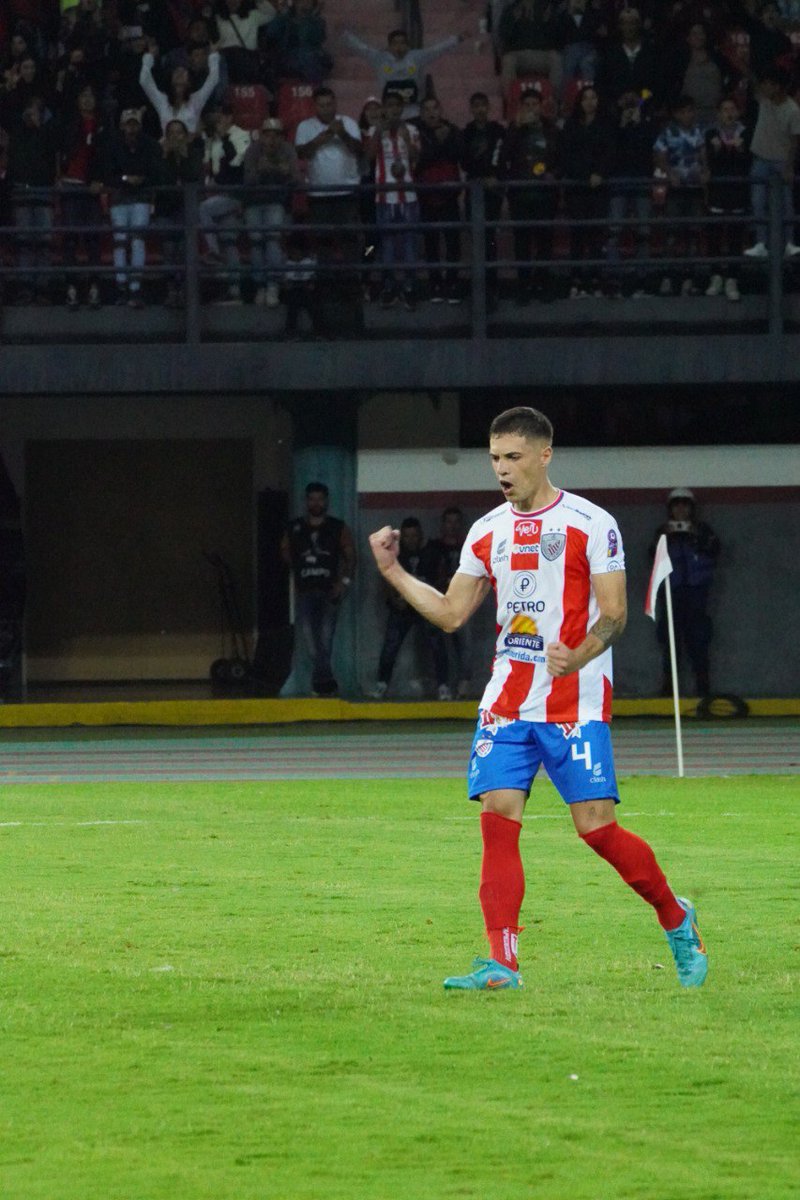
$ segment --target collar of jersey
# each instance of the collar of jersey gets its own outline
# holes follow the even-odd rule
[[[555,500],[543,508],[529,512],[521,512],[517,510],[510,504],[511,511],[513,515],[523,517],[532,517],[548,511],[559,503],[563,497],[563,490],[559,489],[558,495]]]

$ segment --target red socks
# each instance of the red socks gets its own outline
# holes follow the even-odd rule
[[[479,896],[491,949],[491,958],[514,970],[518,969],[517,951],[518,921],[525,888],[524,872],[519,850],[521,823],[489,811],[483,811],[480,818],[483,843],[483,855]]]
[[[670,888],[650,846],[642,839],[614,821],[580,836],[598,855],[610,863],[626,883],[654,908],[661,926],[669,930],[677,928],[685,918],[685,912],[678,903]]]

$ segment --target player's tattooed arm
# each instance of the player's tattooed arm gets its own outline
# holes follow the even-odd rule
[[[617,616],[603,613],[588,632],[602,643],[604,650],[615,643],[619,638],[624,630],[626,622],[625,615]]]

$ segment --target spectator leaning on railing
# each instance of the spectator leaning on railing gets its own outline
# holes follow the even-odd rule
[[[165,306],[172,308],[181,307],[185,302],[185,291],[182,274],[179,269],[184,253],[185,235],[183,229],[185,210],[183,189],[186,184],[199,184],[203,177],[203,142],[199,139],[191,137],[184,123],[173,118],[167,125],[162,143],[161,186],[169,190],[159,190],[156,197],[154,226],[161,228],[161,248],[164,265],[169,268]]]
[[[557,170],[559,151],[559,130],[543,120],[541,95],[535,89],[522,94],[517,117],[507,131],[500,155],[501,177],[511,182],[524,182],[526,186],[509,188],[509,212],[512,221],[553,221],[558,207],[558,191],[553,185]],[[513,230],[514,256],[518,263],[517,303],[524,306],[530,303],[535,293],[544,301],[553,299],[552,281],[553,227],[520,225]],[[545,262],[534,274],[532,263]]]
[[[224,105],[208,115],[208,132],[205,139],[205,165],[207,186],[213,191],[201,203],[199,213],[210,261],[219,263],[221,241],[226,272],[227,287],[225,303],[236,304],[241,303],[240,272],[240,258],[238,244],[242,212],[239,194],[223,190],[227,187],[240,187],[244,178],[244,158],[251,141],[249,132],[236,125],[231,107]]]
[[[380,300],[382,307],[391,307],[396,301],[400,289],[406,309],[411,310],[417,305],[413,269],[417,256],[418,234],[407,227],[419,223],[419,205],[416,191],[413,186],[413,172],[419,157],[420,137],[417,128],[403,120],[404,97],[399,93],[388,92],[385,98],[383,115],[370,136],[366,149],[375,166],[375,184],[387,186],[376,191],[376,217],[380,232],[380,253],[384,274]]]
[[[462,153],[461,134],[455,125],[443,117],[440,102],[434,98],[426,98],[422,103],[419,123],[420,147],[416,173],[419,184],[456,183],[461,180],[460,165]],[[433,303],[446,302],[452,305],[460,305],[462,298],[457,269],[461,259],[461,237],[459,228],[429,229],[424,231],[424,258],[429,264],[429,298]],[[460,222],[459,191],[456,187],[438,190],[420,190],[420,213],[423,223]],[[444,243],[444,260],[440,251]]]
[[[146,251],[144,233],[150,222],[153,188],[161,179],[161,150],[157,141],[143,132],[139,110],[131,109],[123,112],[120,119],[120,132],[113,134],[105,141],[100,171],[103,183],[110,191],[110,212],[114,235],[113,254],[118,291],[116,303],[136,308],[143,307],[140,270],[145,264]]]
[[[249,188],[245,196],[245,222],[249,229],[250,251],[256,303],[275,308],[279,302],[281,275],[279,270],[284,261],[282,246],[281,227],[286,223],[291,190],[299,175],[297,157],[293,147],[286,141],[282,121],[277,118],[266,118],[256,138],[247,149],[244,159],[244,183]],[[277,227],[267,232],[265,226]]]
[[[800,107],[787,93],[788,80],[784,71],[774,67],[763,72],[758,91],[758,115],[751,143],[752,162],[751,169],[751,201],[755,222],[756,243],[744,253],[753,258],[766,258],[768,254],[768,186],[771,179],[781,179],[781,189],[785,245],[785,257],[792,258],[800,255],[800,247],[794,241],[794,216],[793,183],[796,169],[798,145],[800,138]]]
[[[740,119],[738,110],[733,100],[725,98],[719,103],[717,123],[705,132],[706,160],[709,176],[706,192],[706,201],[709,213],[713,218],[724,215],[743,216],[748,210],[748,193],[746,183],[735,181],[747,176],[750,164],[749,144],[751,133]],[[745,233],[744,224],[732,222],[726,225],[711,223],[706,230],[708,252],[710,256],[717,256],[727,252],[728,261],[714,265],[706,292],[706,296],[717,296],[724,292],[727,299],[735,302],[740,299],[738,280],[739,271],[736,264],[743,252]]]
[[[600,109],[598,93],[594,86],[586,85],[578,94],[572,115],[565,123],[562,135],[561,163],[564,176],[569,181],[564,194],[565,209],[568,217],[575,222],[570,229],[570,258],[600,260],[606,231],[602,225],[588,226],[580,222],[604,219],[608,214],[609,201],[608,180],[613,171],[615,152],[615,130]],[[570,296],[574,298],[601,293],[600,267],[596,265],[590,268],[574,267]]]
[[[360,182],[360,162],[362,150],[361,130],[352,118],[338,114],[335,93],[328,87],[319,87],[314,92],[315,115],[299,123],[295,136],[295,144],[299,158],[307,163],[307,181],[311,188],[309,195],[309,211],[312,224],[339,227],[338,235],[317,235],[320,265],[331,263],[337,256],[337,248],[345,262],[357,262],[359,241],[356,231],[341,228],[358,222],[359,208],[356,190]]]
[[[102,224],[98,167],[98,148],[104,132],[94,90],[86,85],[78,94],[73,111],[63,119],[59,131],[59,192],[61,225],[72,228],[62,237],[62,256],[65,267],[78,267],[78,250],[82,248],[91,268],[87,280],[70,273],[66,280],[66,305],[72,309],[78,308],[82,298],[93,308],[99,307],[101,300],[100,281],[97,273],[101,260],[101,235],[97,228]],[[81,234],[80,227],[94,227],[93,231]]]
[[[501,149],[506,130],[501,123],[490,119],[489,97],[484,92],[476,92],[470,98],[470,110],[472,118],[461,133],[461,166],[468,181],[478,180],[483,184],[485,220],[490,224],[500,220],[504,191],[498,180]],[[487,264],[497,261],[497,230],[490,226],[485,232],[485,255]],[[498,291],[498,273],[490,267],[487,271],[487,299],[490,306],[495,304]],[[471,215],[469,191],[467,197],[467,215]]]
[[[44,122],[40,100],[32,99],[22,113],[22,125],[11,133],[8,170],[12,186],[14,224],[18,232],[18,266],[27,272],[20,277],[17,298],[20,303],[29,303],[35,297],[41,303],[49,302],[51,231],[53,223],[53,189],[56,177],[57,133],[54,121]]]

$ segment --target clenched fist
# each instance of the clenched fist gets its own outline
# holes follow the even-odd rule
[[[392,567],[398,558],[399,540],[400,536],[399,531],[387,525],[371,534],[369,538],[369,543],[378,568],[383,574]]]

